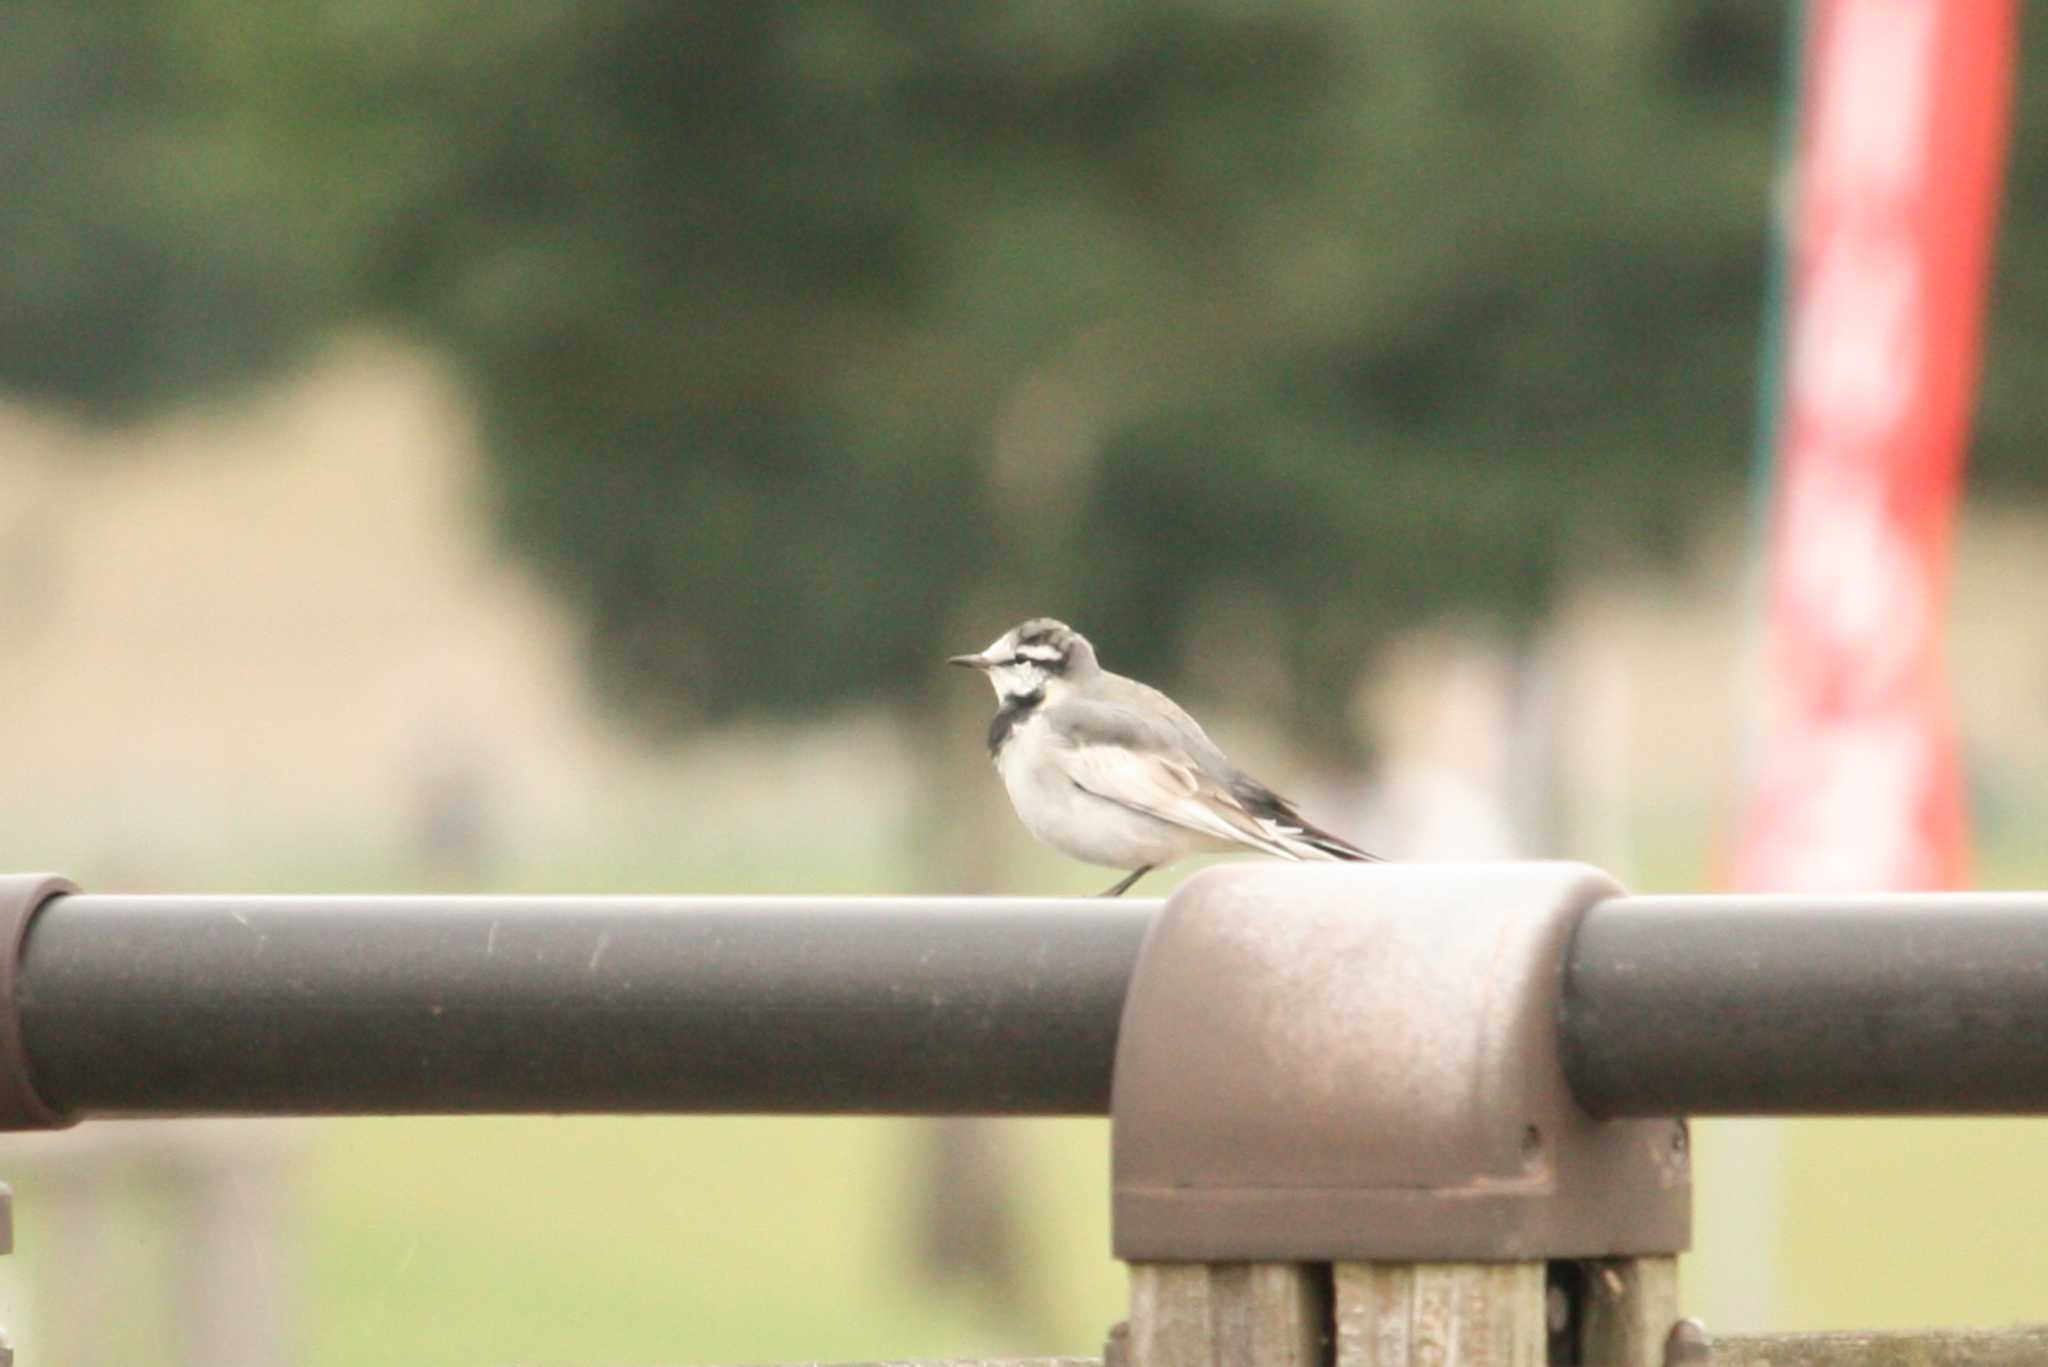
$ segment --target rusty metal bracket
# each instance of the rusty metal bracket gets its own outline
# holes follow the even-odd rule
[[[20,970],[23,948],[33,917],[52,899],[78,891],[75,885],[61,876],[46,874],[0,876],[0,1132],[65,1128],[74,1122],[47,1104],[34,1085],[24,1042],[20,1010]]]
[[[1123,1260],[1473,1261],[1667,1254],[1686,1248],[1690,1231],[1690,1178],[1685,1126],[1678,1120],[1595,1121],[1573,1101],[1558,1053],[1560,990],[1572,935],[1584,910],[1622,891],[1597,869],[1569,863],[1235,866],[1205,871],[1175,893],[1145,942],[1124,1008],[1112,1093],[1115,1251]]]

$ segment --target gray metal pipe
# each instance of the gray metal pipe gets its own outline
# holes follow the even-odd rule
[[[1568,961],[1561,1025],[1567,1073],[1576,1099],[1596,1116],[2048,1114],[2048,893],[1882,895],[1843,897],[1735,896],[1630,897],[1596,905],[1580,921]]]
[[[23,1056],[37,1096],[61,1116],[526,1112],[1105,1114],[1123,997],[1157,902],[1044,899],[266,897],[72,895],[47,900],[30,924],[14,976]],[[1636,897],[1605,901],[1584,914],[1569,953],[1559,1027],[1573,1095],[1594,1115],[2048,1114],[2048,894],[1840,898]]]
[[[61,1115],[680,1112],[1104,1114],[1122,996],[1157,902],[1033,899],[71,896],[46,901],[27,933],[18,979],[23,1041],[36,1092]]]

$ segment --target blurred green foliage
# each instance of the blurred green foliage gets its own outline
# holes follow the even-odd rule
[[[1704,500],[1737,490],[1748,455],[1784,12],[1735,0],[1417,6],[1337,0],[1155,0],[1127,6],[514,0],[479,6],[399,0],[26,0],[0,14],[0,82],[9,193],[0,203],[0,384],[128,406],[245,370],[340,320],[369,317],[428,338],[457,360],[484,409],[500,524],[579,604],[612,693],[659,718],[897,695],[1020,615],[1054,611],[1097,635],[1115,666],[1164,678],[1251,622],[1292,667],[1294,714],[1326,725],[1369,647],[1393,626],[1462,604],[1525,621],[1573,556],[1670,545]],[[1984,445],[1992,466],[2023,462],[2032,398],[2000,365],[2048,348],[2048,251],[2035,230],[2008,249]],[[2039,224],[2048,187],[2041,118],[2018,149],[2014,216]]]

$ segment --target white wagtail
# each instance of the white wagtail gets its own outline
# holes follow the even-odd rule
[[[1001,704],[988,733],[989,748],[1018,816],[1037,838],[1078,860],[1131,871],[1102,895],[1119,896],[1152,869],[1198,853],[1247,850],[1298,860],[1372,860],[1378,858],[1303,820],[1290,803],[1234,766],[1188,714],[1160,691],[1100,668],[1091,642],[1059,621],[1039,617],[1011,629],[981,653],[951,657],[950,663],[986,671]]]

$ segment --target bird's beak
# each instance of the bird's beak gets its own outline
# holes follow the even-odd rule
[[[986,670],[992,666],[992,662],[985,656],[979,653],[958,655],[949,658],[947,662],[952,665]]]

